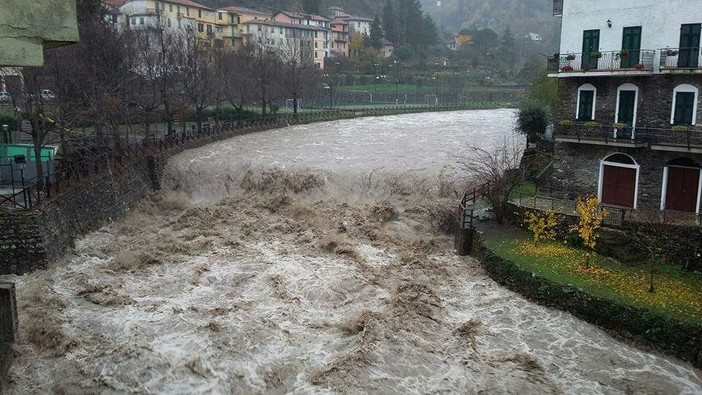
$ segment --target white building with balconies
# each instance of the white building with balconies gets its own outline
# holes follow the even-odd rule
[[[700,39],[702,24],[702,0],[639,0],[635,2],[603,0],[554,0],[554,14],[562,18],[560,53],[549,60],[549,76],[558,78],[559,99],[556,114],[555,138],[556,142],[555,184],[568,190],[573,194],[597,194],[602,204],[625,209],[653,208],[667,212],[682,212],[700,215],[702,207],[702,130],[697,124],[700,119],[699,92],[702,87],[702,59],[700,49]]]

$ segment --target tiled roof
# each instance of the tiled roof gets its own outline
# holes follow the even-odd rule
[[[242,14],[242,13],[247,14],[254,14],[261,15],[272,16],[271,14],[266,12],[248,8],[236,6],[231,6],[223,8],[223,10]]]
[[[349,21],[356,21],[373,22],[374,20],[375,19],[365,17],[357,16],[348,15],[339,17]]]
[[[304,13],[288,11],[280,11],[279,13],[285,14],[286,15],[292,18],[304,19],[308,19],[320,21],[324,21],[329,22],[330,20],[321,16],[312,14],[308,14]]]
[[[190,0],[159,0],[165,3],[172,4],[182,5],[196,8],[210,10],[214,10],[206,6]],[[108,4],[113,3],[121,2],[120,6],[132,1],[134,0],[103,0],[103,2]]]
[[[102,3],[109,6],[114,7],[119,7],[123,5],[127,0],[102,0]]]
[[[312,30],[322,31],[326,31],[327,29],[319,26],[307,25],[291,23],[287,23],[273,20],[265,21],[260,21],[252,20],[243,23],[243,25],[262,25],[280,27],[285,27],[297,29]]]
[[[160,0],[166,3],[170,3],[188,6],[198,8],[204,9],[213,10],[212,8],[205,6],[194,1],[188,0]]]

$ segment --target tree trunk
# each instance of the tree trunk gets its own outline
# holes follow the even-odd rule
[[[37,199],[38,204],[41,200],[41,192],[44,191],[45,185],[43,163],[42,165],[41,156],[42,146],[41,141],[35,138],[33,142],[34,147],[35,165],[36,173]]]
[[[166,114],[167,120],[167,133],[170,133],[173,129],[173,119],[171,110],[170,106],[168,102],[164,102],[164,109]]]
[[[293,92],[293,110],[294,115],[297,115],[298,111],[298,97],[297,92]]]
[[[203,109],[198,107],[197,109],[196,107],[196,117],[197,129],[198,133],[201,133],[202,131],[202,117]]]
[[[265,86],[262,85],[261,88],[261,104],[262,112],[261,110],[262,116],[263,117],[267,116],[266,115],[267,100],[266,99],[266,91]]]

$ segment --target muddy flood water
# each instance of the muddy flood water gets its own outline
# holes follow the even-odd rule
[[[399,393],[529,394],[702,394],[702,373],[680,360],[639,350],[566,313],[536,305],[492,282],[474,259],[454,256],[449,229],[459,193],[466,184],[455,164],[468,143],[487,146],[511,135],[515,113],[509,109],[369,118],[298,126],[238,137],[178,154],[167,165],[163,191],[142,201],[122,219],[78,240],[74,251],[48,269],[12,279],[17,282],[21,337],[10,377],[10,393],[152,393],[175,394],[206,393]]]

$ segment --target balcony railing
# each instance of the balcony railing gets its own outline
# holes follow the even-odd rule
[[[702,68],[702,53],[701,48],[696,47],[694,48],[666,48],[660,50],[660,70],[683,69],[697,69]]]
[[[580,53],[562,54],[558,56],[558,72],[562,73],[575,72],[600,71],[632,71],[636,70],[649,71],[653,71],[654,67],[655,51],[651,50],[625,51],[619,51],[597,52],[588,53],[584,54]]]
[[[672,129],[658,128],[631,127],[619,128],[612,126],[600,126],[593,123],[583,122],[574,122],[570,124],[557,124],[554,129],[554,137],[561,138],[576,139],[581,142],[587,142],[611,144],[631,144],[637,146],[661,146],[682,148],[688,150],[693,148],[702,149],[702,128],[690,127],[683,131],[677,131]]]

